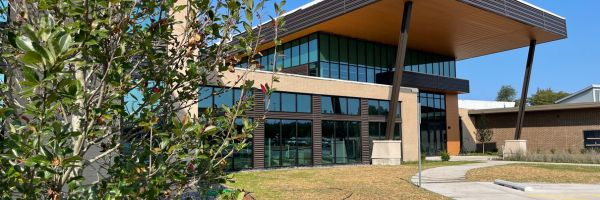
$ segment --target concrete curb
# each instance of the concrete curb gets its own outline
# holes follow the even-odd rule
[[[497,179],[494,182],[494,184],[510,188],[526,192],[529,191],[533,191],[533,188],[524,184],[516,183],[508,181]]]

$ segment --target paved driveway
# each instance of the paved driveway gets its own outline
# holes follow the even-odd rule
[[[487,161],[482,163],[471,164],[456,166],[441,167],[424,170],[422,173],[422,187],[426,189],[454,199],[486,199],[511,200],[534,199],[600,199],[600,185],[582,184],[526,184],[534,189],[532,191],[524,192],[497,185],[489,182],[466,182],[465,177],[467,171],[472,169],[500,165],[515,163],[517,162],[497,161]],[[412,177],[412,182],[418,185],[418,174]]]

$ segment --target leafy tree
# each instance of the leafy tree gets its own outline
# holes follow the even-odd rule
[[[502,85],[500,89],[497,94],[496,101],[514,102],[516,97],[516,91],[512,86],[508,85]]]
[[[551,88],[545,89],[540,89],[538,88],[535,94],[534,94],[529,98],[526,100],[528,101],[530,105],[545,105],[554,104],[556,101],[569,95],[570,94],[562,91],[558,92],[554,92]]]
[[[205,194],[230,178],[223,171],[228,156],[246,146],[247,140],[261,119],[250,120],[244,115],[253,105],[252,89],[258,84],[245,76],[258,67],[256,61],[232,83],[241,88],[241,99],[231,106],[224,106],[197,113],[194,105],[198,102],[199,89],[208,85],[222,86],[213,96],[230,89],[220,78],[226,73],[235,73],[234,65],[240,60],[230,52],[254,58],[261,34],[252,30],[253,21],[260,23],[264,1],[240,0],[179,0],[132,1],[120,0],[78,0],[64,1],[49,0],[45,1],[11,1],[11,20],[0,32],[0,50],[4,66],[0,65],[0,73],[4,73],[6,83],[0,86],[0,128],[3,132],[0,139],[0,198],[44,199],[139,198],[143,199],[178,198],[189,191]],[[282,4],[276,4],[274,20],[275,33],[282,24]],[[273,91],[272,86],[276,79],[275,75],[270,83],[261,83],[267,96]],[[235,121],[241,119],[244,123],[238,132]],[[10,8],[0,5],[1,15]],[[240,43],[230,44],[231,38],[236,38]]]
[[[479,119],[478,118],[475,125],[476,131],[476,138],[478,142],[482,143],[482,153],[485,153],[485,143],[487,143],[491,141],[493,137],[493,130],[488,127],[487,123],[488,123],[486,118],[483,114]]]

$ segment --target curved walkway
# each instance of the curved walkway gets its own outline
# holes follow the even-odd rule
[[[422,171],[422,186],[423,188],[454,199],[492,199],[505,200],[509,198],[511,200],[534,199],[600,199],[600,185],[580,184],[526,184],[534,189],[532,191],[524,192],[497,185],[490,182],[467,182],[465,178],[467,171],[478,168],[517,163],[508,161],[486,161],[486,162],[471,164],[433,168]],[[416,185],[418,184],[418,174],[413,176],[411,181]]]

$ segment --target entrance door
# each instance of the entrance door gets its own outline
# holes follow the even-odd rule
[[[446,151],[447,145],[447,136],[445,128],[445,124],[441,122],[423,122],[421,125],[421,151],[426,155],[432,156],[436,155],[440,155],[440,152]]]

